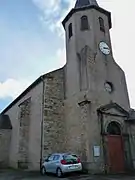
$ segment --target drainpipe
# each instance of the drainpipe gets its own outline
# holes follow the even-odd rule
[[[40,170],[41,170],[43,158],[43,135],[44,129],[43,131],[44,127],[44,97],[45,85],[44,76],[41,76],[42,84],[43,84],[42,93],[42,105],[41,120],[41,140],[40,155]]]

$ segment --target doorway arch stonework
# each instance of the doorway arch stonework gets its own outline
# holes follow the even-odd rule
[[[103,127],[103,132],[106,134],[108,134],[107,131],[109,124],[113,123],[113,122],[119,125],[120,126],[121,134],[126,134],[127,132],[124,121],[123,122],[122,118],[118,117],[117,118],[109,116],[110,117],[106,117],[103,115],[104,120]]]
[[[108,125],[106,131],[107,134],[110,135],[122,135],[122,131],[121,126],[118,122],[114,121],[111,121]]]
[[[101,130],[101,135],[103,151],[104,158],[104,162],[105,172],[108,173],[118,173],[125,172],[127,168],[127,166],[126,164],[131,161],[130,156],[130,151],[129,136],[126,124],[126,122],[125,122],[128,118],[128,113],[121,107],[117,104],[116,103],[113,103],[106,105],[99,108],[98,111],[98,115],[100,120]],[[112,129],[109,133],[108,131],[109,125],[110,127],[111,130],[111,126],[112,124]],[[116,127],[116,133],[113,129],[113,124],[114,126],[114,130]],[[121,156],[119,155],[120,153],[121,155]]]

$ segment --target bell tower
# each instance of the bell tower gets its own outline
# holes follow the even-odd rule
[[[65,94],[67,98],[69,98],[81,92],[91,91],[91,96],[93,96],[92,93],[93,92],[98,94],[105,93],[106,90],[108,94],[104,94],[108,99],[108,101],[115,101],[119,99],[117,97],[119,93],[121,94],[120,89],[122,88],[124,98],[126,102],[124,105],[128,103],[129,104],[127,89],[125,78],[125,75],[123,71],[115,61],[113,57],[111,41],[110,36],[110,29],[112,28],[111,17],[111,13],[104,9],[99,6],[96,0],[77,0],[74,7],[68,14],[65,18],[62,23],[65,30],[66,38],[66,53],[67,57],[66,72],[65,71],[66,77],[66,92]],[[116,89],[115,96],[111,96],[111,94]]]
[[[90,56],[95,56],[92,58],[96,58],[97,55],[101,58],[107,59],[107,56],[111,56],[112,55],[112,51],[110,37],[109,29],[111,28],[111,13],[101,8],[96,1],[97,0],[77,0],[75,6],[69,13],[63,21],[63,25],[65,29],[66,35],[66,41],[67,63],[67,68],[66,72],[67,78],[67,91],[66,95],[71,96],[81,90],[85,90],[90,88],[91,85],[92,88],[92,83],[90,84],[90,79],[88,72],[88,63],[86,59],[90,58]],[[100,56],[99,54],[99,50],[101,51]],[[81,59],[85,59],[86,60],[81,60]],[[93,63],[93,61],[89,63]]]
[[[65,142],[67,143],[67,151],[71,151],[80,154],[82,159],[89,167],[99,171],[103,161],[104,161],[104,148],[101,143],[102,139],[101,134],[106,130],[106,124],[114,120],[123,122],[123,116],[120,121],[117,117],[121,114],[117,114],[120,108],[124,112],[128,112],[130,108],[128,92],[124,72],[115,61],[113,57],[110,35],[110,29],[112,28],[111,17],[111,13],[100,7],[96,0],[77,0],[75,6],[68,14],[63,21],[63,26],[65,30],[66,40],[66,48],[67,62],[65,68],[65,99],[64,103],[65,111],[65,126],[67,130],[65,130],[66,138]],[[117,116],[114,118],[109,115],[105,118],[99,114],[99,109],[104,110]],[[98,147],[98,155],[95,151],[95,147]]]

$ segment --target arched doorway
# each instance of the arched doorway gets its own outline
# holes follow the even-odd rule
[[[109,171],[112,173],[117,173],[124,172],[125,167],[124,158],[124,152],[122,136],[121,127],[119,123],[112,121],[114,122],[109,123],[109,125],[107,127],[107,157],[108,155],[107,160],[108,161],[107,164],[109,168]]]
[[[119,123],[112,121],[114,122],[109,123],[109,125],[107,127],[107,134],[112,135],[121,135],[121,128]]]

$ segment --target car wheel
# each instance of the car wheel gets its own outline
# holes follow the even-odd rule
[[[59,168],[57,168],[56,173],[57,177],[60,178],[63,176],[62,170]]]
[[[44,166],[41,168],[41,173],[42,175],[46,175],[46,170]]]

